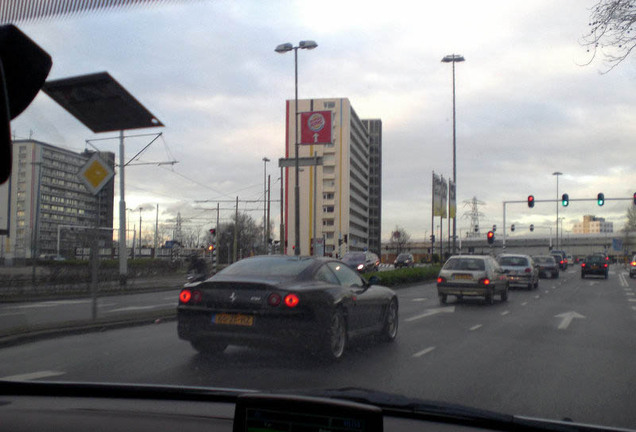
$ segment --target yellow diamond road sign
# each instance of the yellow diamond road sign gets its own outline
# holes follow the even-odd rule
[[[114,170],[102,160],[96,152],[82,168],[78,174],[86,186],[93,194],[97,194],[114,175]]]

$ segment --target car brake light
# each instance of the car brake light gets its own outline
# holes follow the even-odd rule
[[[185,289],[181,291],[179,295],[179,300],[183,303],[188,303],[192,297],[192,294],[190,290],[186,289]]]
[[[605,262],[604,267],[607,268],[608,266],[607,262],[606,264]]]
[[[632,261],[631,263],[631,267],[632,266],[636,267],[636,261]]]
[[[295,294],[289,294],[285,296],[284,301],[287,306],[291,308],[296,307],[299,303],[299,299],[297,295]]]
[[[442,283],[446,281],[445,278],[444,278],[440,276],[440,277],[437,278],[437,283],[439,283],[437,284]]]
[[[528,267],[528,268],[525,269],[525,273],[529,273],[533,270],[532,269]]]
[[[582,262],[581,267],[584,268],[586,264],[584,262],[583,264]]]
[[[488,285],[490,284],[490,280],[487,278],[485,278],[480,280],[480,283],[484,285]]]
[[[561,259],[560,264],[564,264],[564,261],[562,260]]]
[[[281,295],[276,293],[273,293],[268,296],[268,304],[271,306],[275,306],[273,307],[280,305],[282,299]]]

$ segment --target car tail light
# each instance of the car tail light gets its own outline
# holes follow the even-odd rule
[[[280,304],[282,300],[281,294],[273,293],[268,296],[268,304],[271,306],[275,306],[273,307],[280,305]]]
[[[192,298],[192,294],[190,290],[188,289],[184,289],[180,292],[179,297],[180,302],[184,303],[188,303],[191,299]]]
[[[446,282],[446,279],[440,276],[440,277],[437,278],[437,283],[440,284],[438,283],[442,283]]]
[[[529,273],[533,270],[532,269],[528,267],[528,268],[525,269],[525,273]]]
[[[287,306],[291,308],[296,307],[299,303],[299,297],[295,294],[289,294],[285,296],[284,301],[286,305]]]
[[[631,266],[636,267],[636,261],[632,261],[631,264]]]
[[[585,263],[582,263],[581,266],[583,269],[585,267]]]
[[[479,283],[485,285],[489,285],[491,281],[487,278],[484,278],[480,280]]]
[[[562,260],[561,259],[560,264],[564,264],[564,261]]]
[[[192,291],[192,302],[196,304],[201,303],[202,299],[202,295],[201,291],[195,290],[196,291]]]
[[[607,262],[606,264],[605,262],[604,267],[607,268],[608,266]]]

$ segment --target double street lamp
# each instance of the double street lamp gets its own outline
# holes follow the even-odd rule
[[[294,105],[295,109],[295,180],[294,194],[295,210],[295,242],[294,251],[296,256],[300,255],[300,206],[299,202],[300,198],[299,189],[299,151],[298,128],[298,62],[297,58],[298,49],[306,49],[310,50],[315,48],[318,46],[315,41],[308,40],[304,41],[300,41],[298,46],[294,46],[290,43],[279,44],[274,51],[281,54],[294,50],[295,80],[295,101]]]
[[[441,61],[445,63],[452,63],[452,77],[453,85],[452,83],[453,111],[453,186],[455,189],[455,198],[457,193],[456,168],[456,118],[455,95],[455,63],[460,62],[464,62],[465,58],[460,55],[452,54],[450,55],[446,55]],[[452,238],[452,253],[455,254],[456,238],[456,217],[453,217]]]

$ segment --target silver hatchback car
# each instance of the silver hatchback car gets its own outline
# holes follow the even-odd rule
[[[493,304],[495,295],[499,294],[502,301],[506,301],[508,297],[509,284],[506,275],[493,257],[486,255],[468,255],[464,256],[451,256],[438,274],[437,285],[439,299],[441,304],[446,304],[448,295],[455,295],[459,301],[465,296],[484,296],[486,303]]]
[[[533,258],[527,255],[519,254],[503,254],[498,256],[498,261],[501,267],[507,275],[510,286],[522,287],[530,289],[536,289],[539,285],[539,269]]]

